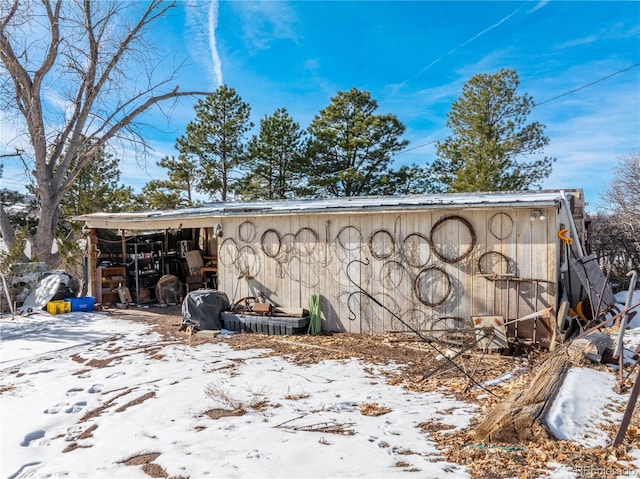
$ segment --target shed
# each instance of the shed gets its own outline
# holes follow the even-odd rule
[[[381,334],[392,331],[449,329],[451,325],[469,324],[472,318],[499,317],[506,323],[550,307],[553,319],[563,294],[574,305],[585,295],[579,278],[566,274],[567,260],[584,257],[584,199],[581,190],[546,191],[460,194],[218,203],[180,210],[128,213],[96,213],[75,217],[89,228],[128,231],[166,231],[189,228],[203,229],[208,243],[213,242],[212,266],[217,269],[217,285],[233,302],[244,297],[262,295],[275,306],[307,307],[311,295],[320,295],[323,331]],[[568,245],[557,234],[566,228],[572,244]]]

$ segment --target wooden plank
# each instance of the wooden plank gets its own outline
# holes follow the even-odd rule
[[[518,244],[523,226],[529,227],[527,222],[523,224],[518,215],[518,210],[514,209],[500,211],[504,215],[501,221],[511,225],[510,234],[506,234],[510,231],[505,225],[501,231],[504,235],[501,241],[500,253],[510,262],[511,269],[506,271],[516,276],[520,274],[518,262]],[[496,283],[495,287],[499,289],[501,310],[499,312],[507,321],[516,318],[515,309],[515,301],[516,297],[515,290],[515,283],[509,280],[504,280]]]
[[[363,239],[358,218],[350,215],[336,216],[335,239],[333,243],[334,264],[335,266],[333,279],[337,284],[337,288],[334,292],[335,301],[337,305],[337,314],[343,331],[360,333],[360,314],[356,309],[356,317],[351,317],[350,303],[353,309],[359,298],[350,296],[355,289],[348,278],[347,270],[352,260],[361,260],[361,250],[363,246]],[[350,269],[354,281],[360,281],[360,267],[359,263],[353,263]]]
[[[553,327],[549,349],[552,351],[556,349],[557,343],[557,336],[560,332],[566,315],[569,307],[568,301],[562,301],[559,308],[556,316],[555,323],[552,325]]]
[[[477,276],[478,268],[478,261],[482,258],[484,253],[494,250],[495,241],[499,241],[489,235],[488,230],[488,218],[487,211],[483,210],[469,212],[470,221],[474,229],[476,239],[476,243],[473,252],[460,275],[460,279],[465,296],[470,295],[472,301],[465,301],[465,305],[468,310],[459,312],[457,316],[464,317],[496,315],[496,309],[495,284],[488,281],[487,279]],[[502,268],[502,264],[498,263],[498,268]],[[490,258],[486,254],[485,259]],[[496,262],[491,261],[492,265]]]
[[[546,242],[547,246],[547,275],[545,279],[549,282],[543,290],[541,299],[543,304],[553,308],[552,318],[556,315],[556,310],[559,300],[557,296],[557,290],[560,279],[559,276],[559,267],[557,267],[558,255],[558,245],[559,241],[557,237],[558,225],[558,215],[555,208],[549,208],[545,213],[548,225]]]
[[[517,221],[519,226],[520,235],[517,244],[517,255],[518,277],[523,278],[532,278],[533,273],[532,268],[532,263],[534,260],[531,253],[531,246],[533,239],[533,227],[531,219],[531,211],[527,209],[518,211]],[[513,317],[518,318],[531,311],[523,301],[521,292],[522,286],[521,282],[516,281],[512,283],[515,295],[513,303],[516,311],[511,311]]]
[[[347,221],[341,216],[333,216],[330,220],[330,224],[325,229],[325,235],[328,234],[329,238],[327,248],[327,257],[326,280],[329,285],[327,292],[327,301],[331,303],[331,308],[330,313],[332,317],[331,326],[333,331],[347,331],[344,321],[343,308],[343,298],[339,295],[342,290],[342,264],[345,254],[340,244],[340,239],[344,234],[343,229]],[[327,305],[323,304],[323,309],[327,309]]]
[[[279,305],[291,305],[291,299],[288,295],[290,277],[288,273],[287,262],[289,253],[287,249],[286,238],[282,239],[288,232],[289,225],[288,218],[284,217],[276,217],[272,218],[265,218],[264,230],[270,229],[272,230],[265,239],[272,242],[271,247],[273,247],[271,254],[275,270],[275,277],[270,279],[273,285],[273,289]]]
[[[510,256],[509,246],[513,241],[512,239],[515,232],[515,225],[512,215],[507,211],[488,211],[487,232],[487,242],[491,241],[492,246],[491,250],[498,253],[494,259],[498,264],[493,267],[492,271],[503,277],[510,275],[515,275],[514,266],[514,260]],[[504,317],[505,311],[503,306],[506,302],[507,291],[505,287],[506,285],[504,281],[493,281],[490,288],[491,293],[494,299],[494,314],[499,314]]]
[[[397,250],[394,262],[386,268],[391,270],[389,288],[394,288],[393,299],[397,309],[396,313],[406,321],[412,319],[406,312],[411,310],[413,306],[410,296],[411,271],[412,267],[408,255],[408,247],[413,256],[411,256],[413,263],[419,265],[427,261],[425,257],[428,252],[428,241],[417,236],[408,236],[418,232],[417,213],[403,213],[399,218],[396,232]],[[395,318],[391,318],[389,330],[407,328]],[[421,325],[415,325],[416,329]]]
[[[338,315],[336,309],[338,303],[337,298],[337,293],[338,289],[334,274],[335,266],[333,247],[334,236],[336,231],[336,223],[334,217],[326,215],[322,226],[321,237],[323,241],[323,247],[324,255],[322,268],[320,272],[320,278],[321,286],[320,290],[323,328],[330,331],[338,331],[339,323]]]
[[[366,247],[366,240],[368,237],[367,227],[363,223],[362,216],[353,214],[348,216],[348,238],[347,259],[344,265],[344,275],[350,306],[347,310],[348,332],[359,333],[364,332],[364,320],[360,309],[361,301],[361,295],[357,293],[358,289],[348,278],[349,277],[359,285],[363,285],[363,279],[365,275],[362,270],[362,264],[358,261],[364,261],[368,253]],[[369,285],[364,284],[365,288]]]
[[[321,286],[319,270],[323,267],[323,255],[322,240],[320,227],[323,218],[319,215],[307,215],[300,218],[300,227],[297,232],[296,237],[296,254],[299,260],[300,268],[301,294],[300,305],[306,308],[310,307],[309,306],[310,297],[314,294],[319,294]]]
[[[236,243],[233,237],[234,233],[234,219],[225,219],[223,225],[223,230],[228,232],[221,240],[218,244],[218,289],[226,293],[231,303],[242,297],[237,295],[238,275],[235,264],[235,259],[237,252]]]
[[[374,251],[371,247],[372,239],[372,235],[380,225],[379,219],[381,215],[360,215],[360,229],[363,240],[360,259],[363,263],[351,265],[358,266],[359,274],[359,285],[365,291],[372,292],[374,285],[372,282],[373,272],[377,267],[375,258],[373,257]],[[374,330],[375,312],[372,308],[371,301],[360,293],[352,298],[355,299],[359,307],[360,321],[360,333],[367,334],[372,334]],[[357,291],[357,287],[352,287],[351,291]]]
[[[256,240],[255,238],[256,250],[259,253],[262,264],[258,287],[263,293],[266,299],[271,303],[275,305],[282,305],[276,289],[277,275],[276,260],[270,256],[278,250],[279,242],[275,233],[267,232],[273,225],[273,219],[270,219],[269,223],[263,218],[256,218]]]

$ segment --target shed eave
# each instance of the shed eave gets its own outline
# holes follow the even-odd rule
[[[544,208],[557,207],[562,204],[561,192],[533,193],[509,194],[431,195],[424,196],[344,198],[326,200],[299,200],[235,203],[220,203],[185,209],[148,212],[110,213],[95,213],[73,217],[75,221],[84,222],[87,227],[100,229],[157,230],[172,228],[189,228],[212,226],[224,217],[269,217],[308,214],[335,214],[374,213],[452,209],[460,210],[502,208]]]

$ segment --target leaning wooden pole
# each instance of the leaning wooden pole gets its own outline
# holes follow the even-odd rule
[[[613,447],[620,445],[623,441],[630,423],[633,412],[635,408],[640,390],[640,377],[636,377],[633,387],[631,391],[628,403],[621,423],[613,443]]]

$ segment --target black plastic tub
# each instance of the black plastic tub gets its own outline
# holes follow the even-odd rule
[[[303,334],[307,333],[309,324],[309,316],[297,317],[269,316],[239,314],[227,312],[223,312],[219,315],[224,328],[231,331],[246,332],[253,332],[271,335],[288,335]]]

